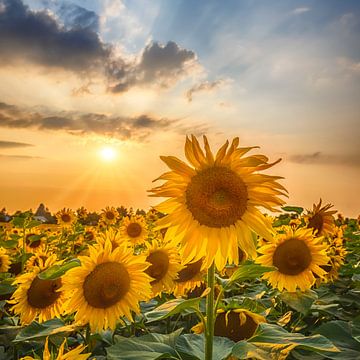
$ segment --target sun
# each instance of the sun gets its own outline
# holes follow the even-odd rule
[[[116,157],[117,153],[116,152],[113,148],[109,147],[104,147],[100,149],[99,154],[102,160],[108,162],[109,162],[113,161]]]

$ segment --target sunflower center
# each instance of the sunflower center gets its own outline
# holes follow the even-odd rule
[[[142,232],[142,228],[140,224],[136,223],[130,223],[127,227],[127,234],[131,237],[135,237],[133,238],[140,236],[141,232]]]
[[[276,249],[273,255],[273,265],[277,267],[279,272],[283,274],[290,275],[297,275],[301,273],[308,268],[312,260],[311,253],[308,247],[305,242],[296,238],[291,238],[280,244]]]
[[[31,233],[26,235],[26,244],[31,248],[36,248],[41,245],[41,241],[40,239],[36,240],[33,240],[36,235],[37,234]]]
[[[42,309],[47,307],[51,305],[59,298],[60,294],[57,290],[61,287],[62,283],[60,278],[55,280],[43,280],[36,277],[32,282],[30,287],[27,292],[27,299],[29,304],[33,307]]]
[[[123,298],[130,288],[130,278],[128,272],[122,264],[115,262],[107,262],[97,265],[94,269],[85,279],[83,286],[83,292],[86,300],[92,307],[105,309],[115,304]]]
[[[323,217],[321,214],[317,213],[312,217],[310,218],[309,223],[307,227],[309,228],[313,228],[317,233],[321,233],[321,232],[323,228],[323,221],[324,223]]]
[[[146,261],[150,262],[151,264],[149,268],[145,271],[148,275],[155,279],[155,280],[151,281],[151,283],[155,283],[161,280],[166,274],[168,270],[169,266],[169,260],[168,256],[165,252],[161,251],[153,251],[146,259]]]
[[[245,314],[246,318],[245,322],[241,324],[240,319],[240,314],[233,311],[229,311],[231,312],[218,314],[216,318],[214,332],[215,336],[227,337],[232,340],[236,342],[252,337],[256,330],[258,325],[251,317]]]
[[[61,218],[63,222],[70,222],[71,220],[71,218],[69,214],[62,214]]]
[[[184,282],[192,280],[196,275],[200,272],[203,261],[203,259],[201,259],[197,261],[186,265],[185,266],[178,274],[178,279],[174,280],[177,282]]]
[[[86,231],[84,235],[85,240],[86,240],[90,241],[94,239],[94,233],[91,231]]]
[[[202,225],[218,228],[232,225],[245,214],[248,198],[247,188],[241,177],[231,170],[225,167],[210,167],[199,172],[191,178],[186,190],[186,204],[188,209],[196,220]]]
[[[106,212],[106,218],[110,220],[113,220],[115,217],[114,213],[109,211],[110,212]]]

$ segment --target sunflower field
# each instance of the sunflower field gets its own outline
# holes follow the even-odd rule
[[[161,197],[159,204],[147,211],[108,206],[99,213],[92,213],[83,208],[74,210],[63,208],[56,213],[39,216],[30,211],[8,214],[4,208],[0,214],[0,359],[116,359],[131,360],[180,359],[184,360],[273,359],[319,360],[324,359],[360,360],[360,219],[344,218],[331,204],[317,200],[309,209],[286,204],[287,191],[281,183],[281,177],[267,174],[278,161],[269,164],[267,157],[261,154],[249,155],[256,147],[240,148],[238,137],[225,144],[214,154],[205,136],[203,149],[194,136],[185,140],[186,162],[171,156],[161,156],[170,170],[157,178],[163,183],[150,190],[151,196]]]

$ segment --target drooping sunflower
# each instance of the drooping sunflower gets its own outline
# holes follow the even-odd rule
[[[313,209],[306,214],[305,219],[307,223],[307,227],[313,229],[314,233],[319,236],[325,236],[332,235],[334,232],[335,218],[332,216],[338,211],[329,209],[334,206],[332,204],[328,204],[322,207],[321,208],[322,202],[321,198],[318,204],[313,204]]]
[[[276,206],[284,204],[283,200],[279,199],[278,195],[286,195],[286,189],[276,181],[281,177],[260,174],[259,171],[269,168],[281,160],[268,164],[268,158],[262,155],[242,156],[255,147],[239,148],[239,138],[234,138],[230,146],[228,141],[221,147],[215,157],[211,151],[206,137],[204,136],[205,154],[196,139],[193,135],[191,139],[186,138],[185,155],[191,166],[173,156],[162,156],[161,158],[172,170],[160,176],[157,180],[164,180],[165,183],[151,190],[152,196],[167,197],[171,198],[154,207],[159,211],[168,214],[157,222],[159,228],[169,227],[166,234],[166,239],[172,238],[181,243],[183,257],[186,262],[193,258],[197,260],[204,256],[205,267],[209,267],[214,259],[216,267],[220,270],[224,267],[227,261],[237,263],[238,244],[252,257],[256,257],[256,247],[252,235],[252,230],[267,239],[271,238],[271,223],[257,208],[262,207],[274,212]]]
[[[5,248],[0,248],[0,272],[6,272],[9,270],[10,264],[10,258]]]
[[[175,288],[173,292],[176,297],[184,296],[189,292],[193,290],[197,287],[200,287],[204,281],[204,277],[206,272],[203,268],[203,257],[201,259],[187,263],[183,263],[183,269],[179,271],[178,276],[175,280],[175,284],[176,284]]]
[[[119,214],[117,210],[113,207],[111,207],[107,206],[106,208],[102,210],[102,212],[100,216],[100,220],[104,222],[105,224],[110,225],[115,224],[119,218]]]
[[[59,211],[56,215],[56,217],[58,224],[64,227],[70,227],[75,223],[77,219],[75,213],[70,209],[63,208],[63,209]]]
[[[123,238],[129,241],[134,245],[142,244],[146,240],[148,233],[146,222],[143,216],[139,215],[135,215],[128,217],[124,217],[122,225],[120,228],[120,232]]]
[[[173,245],[169,243],[167,244],[161,244],[155,240],[149,246],[145,254],[146,256],[146,261],[152,264],[147,268],[146,273],[153,278],[151,284],[154,297],[163,291],[170,293],[175,286],[175,280],[178,276],[178,272],[184,267],[180,263],[180,257],[178,253],[178,249]]]
[[[33,267],[31,271],[23,274],[17,277],[14,282],[18,287],[9,303],[14,304],[11,309],[15,314],[19,315],[22,324],[28,324],[37,318],[40,323],[51,319],[55,317],[60,317],[63,313],[63,304],[67,297],[66,293],[60,289],[62,285],[62,277],[54,280],[43,280],[38,277],[38,274],[43,270],[39,267]],[[46,268],[52,265],[53,258],[49,258],[46,262]]]
[[[272,241],[258,249],[259,253],[264,254],[256,259],[256,262],[266,266],[276,266],[277,270],[265,273],[262,279],[267,279],[271,286],[280,290],[286,289],[290,292],[295,292],[297,287],[302,291],[308,290],[314,284],[315,280],[314,274],[322,278],[326,272],[320,267],[327,264],[329,259],[326,253],[326,244],[322,243],[323,238],[318,238],[314,236],[311,229],[302,228],[294,230],[289,227],[285,233],[278,234]]]
[[[66,274],[62,290],[72,295],[66,305],[68,312],[76,310],[75,321],[82,324],[89,323],[91,330],[94,332],[109,328],[114,330],[121,317],[125,316],[132,322],[131,310],[139,314],[139,301],[151,299],[151,279],[145,272],[149,264],[145,260],[145,255],[134,256],[131,249],[121,245],[112,251],[111,241],[106,241],[104,245],[89,246],[89,256],[79,256],[82,266],[69,270]]]
[[[214,326],[214,335],[217,336],[226,337],[236,342],[243,340],[248,339],[252,337],[256,331],[260,323],[266,322],[266,319],[262,316],[245,309],[236,308],[231,310],[219,309],[217,310],[217,314]],[[204,332],[203,322],[201,322],[192,328],[193,332],[199,334]]]

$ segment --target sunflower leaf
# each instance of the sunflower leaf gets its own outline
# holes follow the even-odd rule
[[[232,354],[239,359],[247,359],[251,357],[262,360],[266,360],[280,357],[280,354],[285,359],[286,357],[293,349],[298,348],[314,352],[320,354],[327,354],[339,353],[340,350],[328,339],[322,335],[305,336],[299,333],[290,333],[279,326],[271,324],[263,323],[260,324],[254,336],[247,340],[241,341],[233,346]]]
[[[262,275],[267,272],[276,270],[276,268],[274,267],[265,267],[261,265],[257,264],[243,264],[245,265],[240,265],[238,269],[234,272],[228,281],[225,287],[226,288],[228,288],[232,283],[237,282],[249,280],[258,278]]]
[[[62,276],[69,270],[72,268],[80,266],[81,264],[79,259],[72,259],[67,262],[61,265],[55,265],[44,271],[39,274],[38,277],[43,280],[54,280]]]
[[[180,313],[188,314],[192,313],[199,308],[199,304],[202,299],[200,296],[199,298],[195,298],[186,300],[182,299],[174,299],[164,303],[155,309],[146,313],[145,316],[148,323],[164,319],[173,315]]]
[[[281,210],[283,210],[287,212],[295,212],[300,215],[303,211],[304,209],[302,207],[292,206],[285,206],[281,208],[283,209]]]
[[[305,315],[308,313],[313,303],[317,300],[318,296],[317,296],[316,292],[312,291],[313,290],[309,290],[305,292],[296,291],[298,292],[284,292],[280,294],[280,299],[293,309]]]

